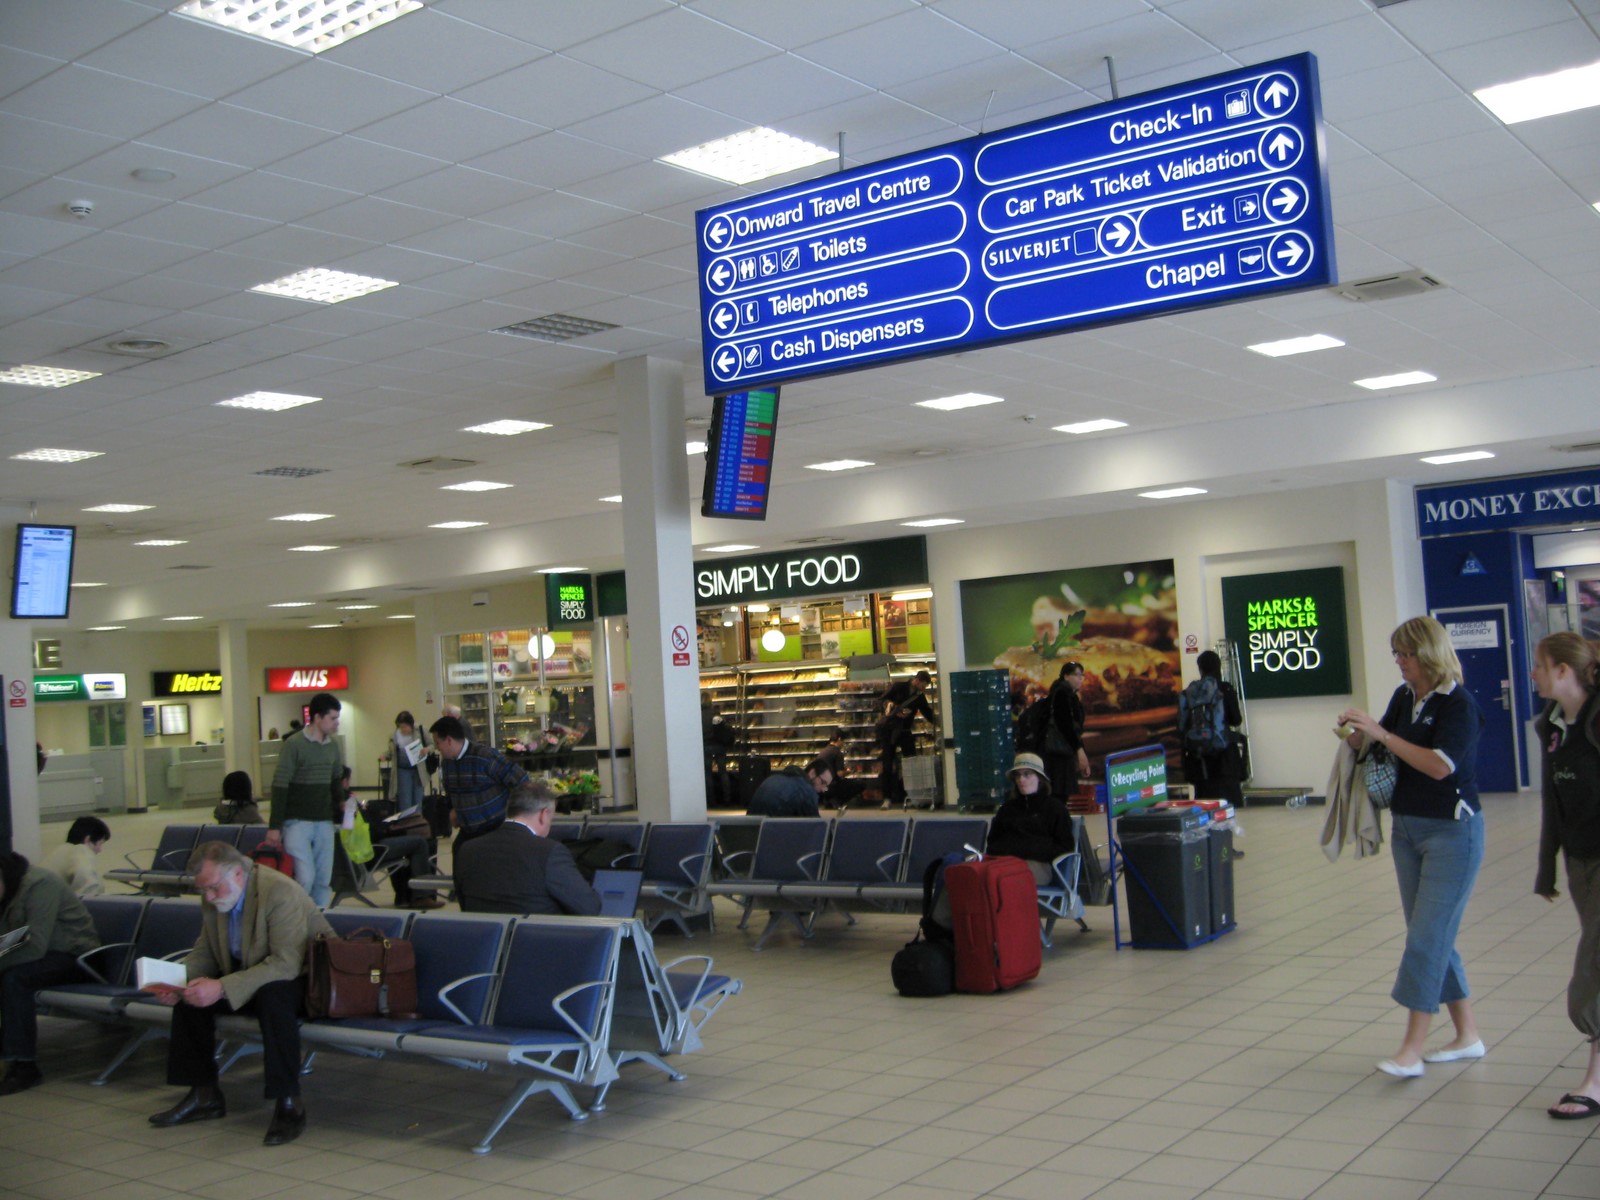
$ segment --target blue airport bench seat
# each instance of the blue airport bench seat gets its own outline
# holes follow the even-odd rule
[[[920,913],[924,873],[932,861],[963,850],[983,851],[988,833],[988,819],[983,817],[917,817],[913,821],[902,872],[894,883],[863,885],[859,893],[861,899],[884,904],[908,904]]]
[[[687,938],[693,936],[688,919],[712,913],[711,902],[706,890],[712,865],[714,829],[709,823],[658,823],[653,825],[644,846],[641,861],[640,909],[651,932],[663,921],[672,921]]]
[[[769,818],[762,823],[747,876],[709,884],[708,891],[711,896],[727,896],[742,904],[743,911],[738,928],[745,929],[751,912],[758,905],[768,912],[768,923],[752,949],[759,951],[779,924],[786,921],[793,923],[804,938],[812,937],[812,929],[807,919],[814,913],[817,903],[801,893],[793,897],[784,893],[785,885],[814,883],[821,875],[831,823],[828,819],[820,818]],[[746,852],[737,852],[724,859],[733,870]]]
[[[104,873],[105,878],[132,886],[148,894],[177,894],[185,887],[187,862],[197,843],[202,826],[191,824],[171,824],[166,826],[148,864],[141,864],[130,854],[123,854],[130,867],[113,869]]]
[[[862,901],[861,892],[864,887],[895,883],[900,879],[910,821],[907,817],[841,819],[835,821],[825,866],[820,878],[813,884],[787,889],[792,894],[802,892],[814,900],[817,906],[813,920],[829,908],[842,913],[850,925],[855,924],[855,918],[847,906]]]

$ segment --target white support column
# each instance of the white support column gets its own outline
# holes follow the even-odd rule
[[[706,812],[693,585],[693,553],[685,440],[682,371],[678,362],[638,357],[618,364],[615,371],[620,422],[620,448],[632,685],[633,763],[641,818],[649,820],[703,820]]]
[[[33,625],[23,620],[0,621],[0,676],[4,677],[5,693],[3,715],[8,764],[12,849],[36,861],[40,851],[40,823],[36,755],[36,729],[33,689]],[[0,509],[0,537],[8,547],[14,543],[15,523],[29,519],[21,509]]]
[[[257,770],[253,754],[260,736],[259,723],[254,700],[255,690],[249,677],[246,630],[243,620],[227,620],[218,624],[218,648],[222,685],[223,724],[225,729],[224,752],[225,765],[228,771],[247,771],[254,778]]]

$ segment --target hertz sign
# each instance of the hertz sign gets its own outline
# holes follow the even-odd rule
[[[223,678],[220,672],[200,671],[152,671],[152,696],[157,698],[196,695],[221,695]]]
[[[333,691],[348,689],[349,672],[347,666],[312,666],[314,667],[267,668],[267,689],[268,693]]]

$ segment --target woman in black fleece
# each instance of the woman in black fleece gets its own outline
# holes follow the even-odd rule
[[[1071,817],[1064,803],[1053,796],[1042,760],[1034,753],[1017,754],[1009,774],[1012,781],[1012,793],[993,818],[987,844],[989,856],[1014,856],[1026,861],[1038,885],[1045,886],[1056,883],[1051,867],[1053,859],[1076,849]]]

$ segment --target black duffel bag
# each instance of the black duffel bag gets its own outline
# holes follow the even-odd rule
[[[951,994],[954,986],[954,954],[951,946],[939,941],[923,939],[920,930],[918,936],[896,953],[891,963],[891,978],[900,995],[910,997],[931,997]]]

